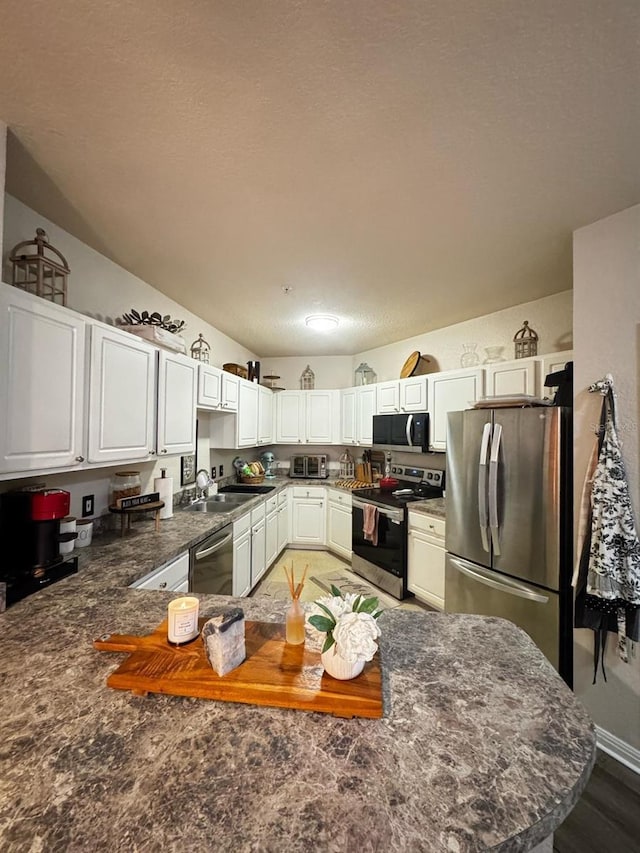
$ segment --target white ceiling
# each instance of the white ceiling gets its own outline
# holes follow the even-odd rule
[[[640,4],[634,0],[277,0],[266,2],[199,0],[60,0],[53,9],[43,0],[4,0],[0,30],[0,115],[11,127],[6,189],[261,356],[351,354],[571,287],[571,230],[640,201]],[[335,313],[343,320],[337,334],[312,333],[304,327],[304,316],[317,312]]]

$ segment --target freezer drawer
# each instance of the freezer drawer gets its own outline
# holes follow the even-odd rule
[[[445,611],[501,617],[510,620],[527,632],[555,668],[559,670],[560,638],[560,601],[557,593],[527,584],[447,553],[445,567]]]

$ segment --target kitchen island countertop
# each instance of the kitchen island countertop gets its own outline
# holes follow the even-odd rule
[[[106,688],[106,678],[123,656],[94,651],[92,639],[109,632],[146,634],[164,618],[171,593],[126,589],[123,584],[144,572],[144,560],[129,566],[121,555],[107,560],[108,547],[82,571],[0,613],[3,668],[3,770],[0,786],[0,845],[4,851],[196,851],[236,849],[242,851],[443,851],[527,851],[552,833],[580,796],[595,757],[595,737],[589,717],[529,638],[511,623],[495,618],[388,610],[381,616],[384,717],[380,720],[340,719],[322,714],[156,695],[144,698]],[[283,622],[285,602],[257,598],[237,600],[251,619]],[[228,599],[201,596],[201,614]],[[152,546],[168,533],[131,536]],[[308,644],[318,643],[313,629],[309,629]]]

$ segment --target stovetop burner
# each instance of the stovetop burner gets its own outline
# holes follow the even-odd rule
[[[398,485],[391,491],[374,488],[357,489],[353,491],[354,497],[368,502],[391,507],[401,508],[412,502],[425,499],[442,497],[444,489],[444,472],[434,469],[421,469],[398,466],[393,466],[390,471],[394,476],[403,475],[404,479],[398,479]],[[403,490],[411,490],[408,494],[395,494]]]

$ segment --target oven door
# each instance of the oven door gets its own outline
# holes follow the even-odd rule
[[[367,503],[354,496],[352,502],[352,549],[354,555],[376,566],[404,582],[406,578],[406,526],[404,509],[394,509],[390,507],[376,505],[378,512],[378,535],[377,546],[365,539],[363,530],[364,522],[364,508]]]

